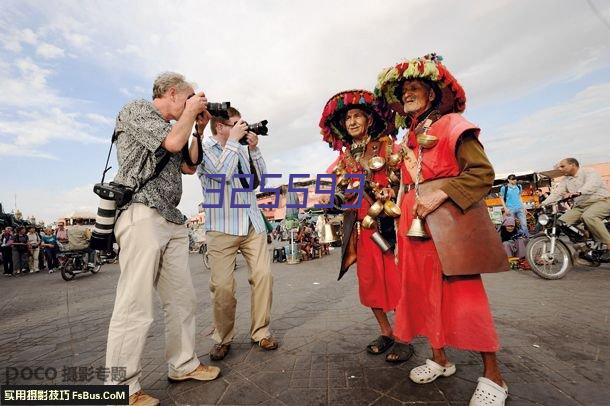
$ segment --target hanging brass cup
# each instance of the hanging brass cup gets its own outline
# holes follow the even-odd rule
[[[424,148],[428,149],[434,147],[438,142],[438,137],[431,135],[426,132],[422,133],[417,136],[417,140],[418,144]]]
[[[399,207],[393,202],[391,200],[387,200],[384,205],[384,210],[385,214],[391,217],[395,218],[400,216],[401,215],[401,211]]]
[[[384,207],[383,203],[379,200],[378,200],[372,205],[371,205],[368,211],[368,216],[375,218],[383,211]]]
[[[391,167],[395,167],[400,164],[401,160],[401,155],[397,153],[394,153],[390,155],[388,159],[388,165]]]
[[[369,229],[373,228],[374,224],[375,226],[376,221],[374,218],[368,215],[366,215],[363,219],[361,223],[362,227]]]
[[[377,171],[381,169],[385,166],[385,160],[383,157],[377,156],[373,156],[375,157],[370,158],[368,162],[368,167],[373,171]]]

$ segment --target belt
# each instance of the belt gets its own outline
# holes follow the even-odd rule
[[[409,183],[411,184],[402,184],[402,186],[404,193],[408,193],[410,191],[415,189],[415,184],[413,183]]]

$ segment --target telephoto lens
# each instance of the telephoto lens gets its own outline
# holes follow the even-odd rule
[[[108,251],[112,249],[113,239],[112,238],[116,215],[116,201],[101,197],[99,204],[95,223],[90,241],[90,248],[103,251]]]

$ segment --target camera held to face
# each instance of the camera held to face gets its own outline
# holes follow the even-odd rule
[[[246,131],[251,132],[252,132],[258,135],[267,136],[268,134],[268,129],[267,125],[269,121],[265,120],[260,121],[260,122],[252,124],[248,124]],[[243,145],[248,145],[248,143],[246,137],[244,137],[240,139],[239,143]]]
[[[229,120],[228,110],[230,107],[230,102],[222,102],[218,103],[208,102],[207,106],[207,110],[211,115],[215,117],[218,117]]]

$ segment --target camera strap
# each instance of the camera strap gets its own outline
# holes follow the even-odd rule
[[[133,192],[135,192],[141,189],[150,181],[157,177],[165,167],[169,161],[171,156],[166,150],[160,147],[155,151],[155,156],[157,163],[153,175],[142,182],[138,186]],[[111,153],[114,143],[117,141],[118,137],[116,130],[113,133],[105,167],[102,176],[101,182],[103,185],[105,178],[106,174],[112,167],[108,166]]]
[[[201,163],[203,158],[202,145],[202,139],[201,141],[202,136],[196,136],[196,141],[198,145],[198,156],[196,161],[192,162],[190,155],[188,141],[185,145],[182,150],[182,156],[185,163],[190,166],[197,166]]]
[[[254,175],[253,189],[257,189],[260,184],[260,180],[257,173],[252,159],[250,155],[250,152],[248,151],[250,169],[250,173]],[[239,179],[241,184],[243,188],[249,188],[248,181],[244,178],[240,177]],[[238,164],[237,168],[239,174],[244,174],[243,169],[241,165],[241,160],[240,162],[238,158]]]

